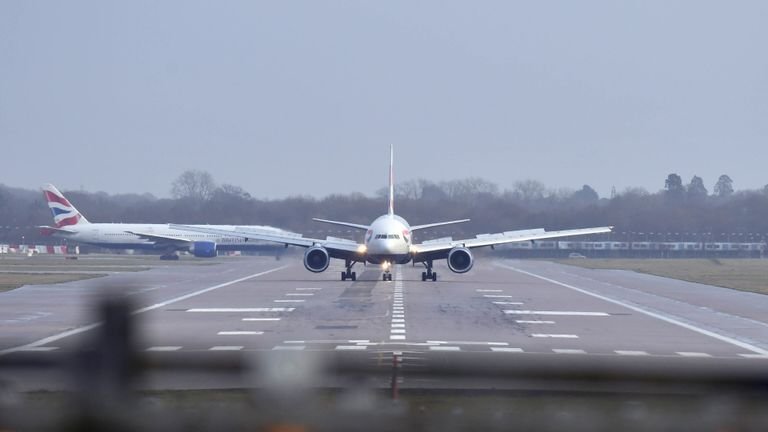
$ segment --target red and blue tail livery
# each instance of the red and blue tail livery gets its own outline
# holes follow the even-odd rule
[[[43,192],[53,216],[55,225],[58,228],[74,225],[89,223],[87,219],[66,199],[56,187],[51,184],[48,184],[43,187]]]

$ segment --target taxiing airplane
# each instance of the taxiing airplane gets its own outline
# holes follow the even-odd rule
[[[164,252],[160,259],[178,259],[177,251],[187,251],[197,257],[216,257],[219,250],[261,250],[278,249],[262,242],[250,243],[240,236],[171,229],[168,224],[90,223],[64,196],[55,186],[48,184],[41,188],[53,216],[55,226],[44,226],[40,227],[44,234],[52,235],[76,242],[112,249],[149,249]],[[299,235],[268,226],[248,226],[247,229],[267,234],[284,236]],[[204,225],[221,230],[233,229],[233,226],[221,225]]]
[[[346,271],[341,272],[341,280],[356,280],[356,273],[352,271],[354,264],[362,262],[382,265],[383,280],[392,280],[391,269],[392,264],[422,263],[426,270],[422,274],[422,281],[437,281],[437,273],[433,271],[433,261],[445,259],[450,270],[456,273],[467,273],[473,266],[474,260],[471,249],[517,242],[611,232],[612,227],[600,227],[547,232],[543,229],[512,231],[495,234],[486,234],[463,240],[439,239],[413,244],[412,233],[418,230],[469,221],[466,219],[410,226],[406,220],[394,213],[393,151],[390,147],[389,202],[387,214],[380,216],[369,225],[320,219],[313,220],[366,231],[363,243],[337,238],[315,239],[260,232],[242,226],[231,230],[205,226],[171,225],[175,229],[227,236],[237,236],[245,239],[268,241],[307,248],[304,254],[304,265],[307,270],[317,273],[327,270],[331,258],[344,259]]]

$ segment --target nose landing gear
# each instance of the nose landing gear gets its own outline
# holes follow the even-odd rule
[[[382,265],[384,272],[382,275],[382,280],[385,281],[392,281],[391,264],[391,263],[385,261]]]

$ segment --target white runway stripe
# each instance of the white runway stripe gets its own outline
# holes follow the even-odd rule
[[[490,347],[491,351],[496,352],[513,352],[520,353],[524,352],[523,349],[519,348],[505,347]]]
[[[265,332],[261,331],[220,331],[216,334],[219,335],[261,335]]]
[[[648,352],[644,351],[621,350],[620,350],[616,350],[615,353],[620,355],[633,356],[645,356],[650,355]]]
[[[254,274],[209,287],[180,296],[133,311],[132,315],[139,314],[160,308],[209,292],[241,282],[284,269],[289,266],[282,266]],[[80,327],[62,332],[30,343],[25,345],[0,350],[0,356],[8,354],[25,349],[43,346],[54,341],[94,329],[103,323],[97,322]]]
[[[506,314],[525,315],[545,315],[568,316],[609,316],[609,314],[604,312],[596,312],[574,311],[562,311],[540,310],[506,310],[502,311]]]
[[[486,294],[482,296],[486,298],[511,298],[514,296],[510,295],[502,295],[490,294]]]
[[[394,334],[390,335],[390,340],[405,340],[406,338],[406,336],[404,335],[399,335]]]
[[[428,348],[432,351],[460,351],[461,349],[460,347],[456,346],[431,346]]]
[[[574,339],[579,337],[578,335],[570,334],[533,334],[530,336],[538,338],[570,338]]]
[[[241,346],[214,346],[209,349],[211,351],[238,351],[243,349],[245,347]]]
[[[183,347],[179,346],[154,346],[146,349],[146,351],[159,351],[163,352],[168,351],[176,351],[181,349]]]
[[[695,352],[676,352],[678,355],[686,357],[711,357],[711,355],[707,353]]]
[[[18,351],[23,352],[49,352],[54,351],[59,349],[59,347],[41,346],[39,347],[26,347],[18,350]]]
[[[577,292],[612,303],[643,314],[666,322],[734,345],[758,354],[768,355],[768,350],[756,346],[728,336],[698,327],[678,320],[673,317],[650,311],[634,305],[630,304],[571,285],[549,278],[502,264],[497,264],[498,266],[564,287]]]
[[[295,310],[295,308],[271,307],[258,307],[256,308],[197,308],[187,309],[186,312],[201,313],[214,313],[216,312],[225,313],[268,312],[291,312]]]
[[[280,318],[242,318],[242,321],[279,321],[282,319]]]
[[[302,299],[300,300],[274,300],[275,303],[299,303],[304,302],[306,301]]]
[[[586,351],[585,351],[581,349],[554,349],[552,350],[554,353],[563,354],[586,354]]]
[[[521,302],[516,302],[498,301],[494,301],[493,304],[500,305],[522,305],[525,303]]]
[[[758,354],[740,354],[738,355],[744,358],[759,359],[768,359],[768,355]]]
[[[366,350],[368,346],[362,345],[339,345],[335,347],[335,350]]]
[[[526,324],[555,324],[555,321],[543,320],[516,320],[517,323]]]
[[[274,350],[284,350],[295,351],[304,350],[306,346],[302,345],[291,345],[289,346],[276,346],[271,349]]]

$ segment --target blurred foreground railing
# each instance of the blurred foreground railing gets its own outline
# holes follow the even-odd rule
[[[0,430],[483,430],[768,430],[768,359],[637,358],[612,356],[511,354],[507,353],[385,352],[140,352],[135,349],[134,319],[128,301],[112,297],[101,304],[102,322],[76,352],[17,352],[0,358]]]

